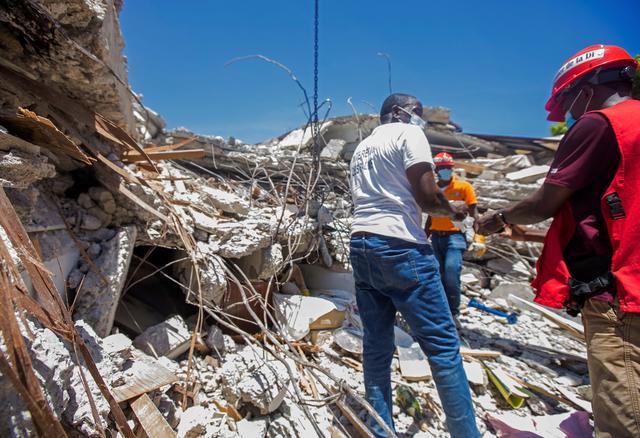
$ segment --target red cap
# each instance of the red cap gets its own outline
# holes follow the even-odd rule
[[[569,89],[581,78],[599,68],[608,69],[629,66],[637,69],[637,62],[623,49],[617,46],[599,44],[590,46],[580,51],[567,60],[560,68],[555,77],[552,89],[551,96],[544,107],[549,113],[547,119],[551,121],[564,121],[563,100],[562,94]]]
[[[445,152],[439,152],[434,158],[434,163],[436,167],[436,168],[441,167],[452,167],[454,166],[454,162],[453,157],[449,154]]]

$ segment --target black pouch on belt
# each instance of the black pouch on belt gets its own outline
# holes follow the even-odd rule
[[[565,304],[567,313],[572,316],[577,316],[587,299],[594,297],[606,291],[615,292],[615,280],[613,275],[610,271],[611,262],[609,258],[603,257],[592,257],[572,264],[568,267],[572,276],[569,280],[570,294],[570,298]]]

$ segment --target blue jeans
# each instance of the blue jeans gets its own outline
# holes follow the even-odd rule
[[[365,236],[353,236],[350,241],[351,261],[355,278],[357,302],[364,329],[364,347],[363,358],[366,399],[393,430],[390,368],[394,349],[394,324],[396,311],[400,311],[428,359],[445,414],[448,428],[453,437],[475,438],[480,436],[476,427],[474,412],[469,389],[459,350],[459,339],[447,303],[439,274],[438,265],[430,245],[419,245],[395,238],[369,234]],[[384,431],[370,418],[370,424],[376,436],[385,437]]]
[[[440,274],[451,312],[453,316],[457,316],[459,311],[461,292],[461,284],[460,279],[463,261],[463,254],[467,247],[465,237],[460,233],[443,235],[432,234],[431,238],[433,250],[440,267]]]

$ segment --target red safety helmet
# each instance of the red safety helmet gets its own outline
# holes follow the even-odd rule
[[[434,163],[436,167],[436,168],[445,167],[452,167],[454,166],[454,162],[453,157],[449,154],[445,152],[441,152],[434,156]]]
[[[623,49],[617,46],[599,44],[590,46],[580,51],[567,60],[560,68],[555,77],[552,89],[551,96],[544,107],[549,113],[547,119],[551,121],[564,121],[565,116],[563,108],[564,95],[586,75],[599,69],[607,70],[617,68],[631,67],[635,70],[637,67],[637,62]]]

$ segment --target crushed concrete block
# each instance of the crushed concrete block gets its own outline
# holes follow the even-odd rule
[[[103,345],[104,349],[107,354],[116,353],[124,350],[130,348],[132,344],[132,340],[125,335],[121,333],[116,333],[108,336],[103,339]]]
[[[0,186],[5,187],[19,188],[23,189],[44,178],[50,178],[56,175],[55,166],[49,163],[49,160],[44,155],[33,155],[17,150],[12,150],[7,153],[0,150]]]
[[[280,271],[283,265],[283,260],[282,247],[279,243],[275,243],[265,249],[259,250],[248,256],[242,258],[238,260],[237,264],[247,276],[251,280],[259,279],[266,280],[275,275]]]
[[[225,350],[225,343],[224,336],[222,330],[217,326],[213,325],[209,328],[205,342],[208,347],[214,352],[222,354]]]
[[[78,196],[77,200],[78,204],[79,205],[83,208],[88,210],[96,205],[89,195],[88,193],[82,193]]]
[[[129,226],[119,230],[112,239],[104,243],[102,253],[96,261],[96,265],[100,268],[101,274],[91,269],[85,278],[81,292],[76,298],[74,317],[77,321],[82,319],[92,326],[98,335],[104,337],[108,336],[112,328],[116,310],[119,303],[120,295],[125,282],[134,247],[136,235],[136,226]]]
[[[188,350],[191,334],[184,319],[180,315],[176,315],[159,324],[149,327],[141,334],[134,339],[133,344],[142,351],[154,357],[165,356],[173,360]]]
[[[527,168],[514,172],[509,173],[505,176],[507,180],[525,184],[528,183],[533,183],[542,177],[546,176],[549,171],[550,167],[547,165],[539,165]]]
[[[521,261],[515,261],[507,260],[503,258],[497,258],[487,261],[487,268],[495,272],[502,274],[508,275],[513,277],[528,278],[531,274],[531,269]]]
[[[193,406],[182,412],[180,416],[180,422],[177,429],[177,438],[200,438],[217,436],[218,429],[217,425],[224,416],[222,413],[218,412],[213,409],[202,406]]]
[[[331,139],[327,144],[322,150],[320,155],[322,158],[326,158],[334,160],[338,159],[342,155],[345,146],[347,142],[341,139]]]
[[[209,233],[217,233],[218,220],[217,219],[199,211],[194,209],[188,209],[189,213],[193,219],[195,228]]]
[[[94,186],[89,189],[88,194],[91,198],[91,199],[100,204],[110,201],[114,200],[112,193],[103,187],[98,186]]]
[[[492,289],[490,294],[490,298],[494,299],[507,299],[511,295],[517,296],[523,299],[530,300],[534,297],[535,294],[533,289],[529,283],[521,282],[511,282],[506,281],[499,283],[496,287]]]
[[[94,242],[90,244],[88,248],[86,249],[87,255],[93,259],[97,258],[100,254],[102,250],[102,248],[100,244]]]
[[[241,349],[236,353],[227,353],[224,364],[220,370],[220,376],[223,395],[229,403],[247,404],[259,410],[262,415],[273,412],[279,407],[287,393],[290,382],[289,374],[284,364],[269,354],[254,346],[248,345]],[[296,368],[293,362],[288,361],[290,367],[295,372]]]
[[[214,249],[208,243],[202,242],[197,242],[198,254],[198,266],[194,269],[193,263],[190,259],[184,260],[174,264],[174,273],[182,285],[188,302],[194,303],[198,303],[197,289],[198,283],[196,277],[195,269],[198,269],[201,295],[204,303],[211,303],[217,305],[221,303],[227,288],[227,283],[223,265],[224,261],[215,253]]]
[[[90,214],[83,214],[80,226],[83,230],[90,230],[88,231],[96,230],[102,227],[103,223],[102,220],[97,217]]]
[[[48,186],[53,194],[60,196],[64,195],[67,190],[72,187],[75,183],[74,179],[70,174],[66,173],[58,173],[56,176],[47,180]]]
[[[110,215],[112,215],[116,212],[117,208],[117,205],[114,199],[113,199],[102,202],[101,201],[100,205],[105,212],[106,213]]]
[[[248,420],[244,419],[236,423],[237,431],[240,436],[244,438],[264,438],[267,432],[268,425],[267,423],[267,419],[263,418],[258,418],[256,419]]]
[[[270,221],[260,217],[256,217],[237,222],[228,222],[219,224],[216,228],[215,232],[211,232],[221,241],[218,252],[221,257],[237,259],[251,254],[260,249],[268,247],[272,244],[272,231]]]
[[[288,375],[284,366],[279,362],[271,362],[268,367],[261,367],[240,381],[237,388],[242,401],[253,405],[258,408],[261,414],[265,415],[275,411],[281,404],[288,392],[287,384],[282,382],[288,382]]]
[[[249,211],[249,203],[244,199],[235,194],[218,189],[203,185],[200,188],[201,199],[204,201],[221,210],[228,213],[234,213],[240,215],[246,215]]]

